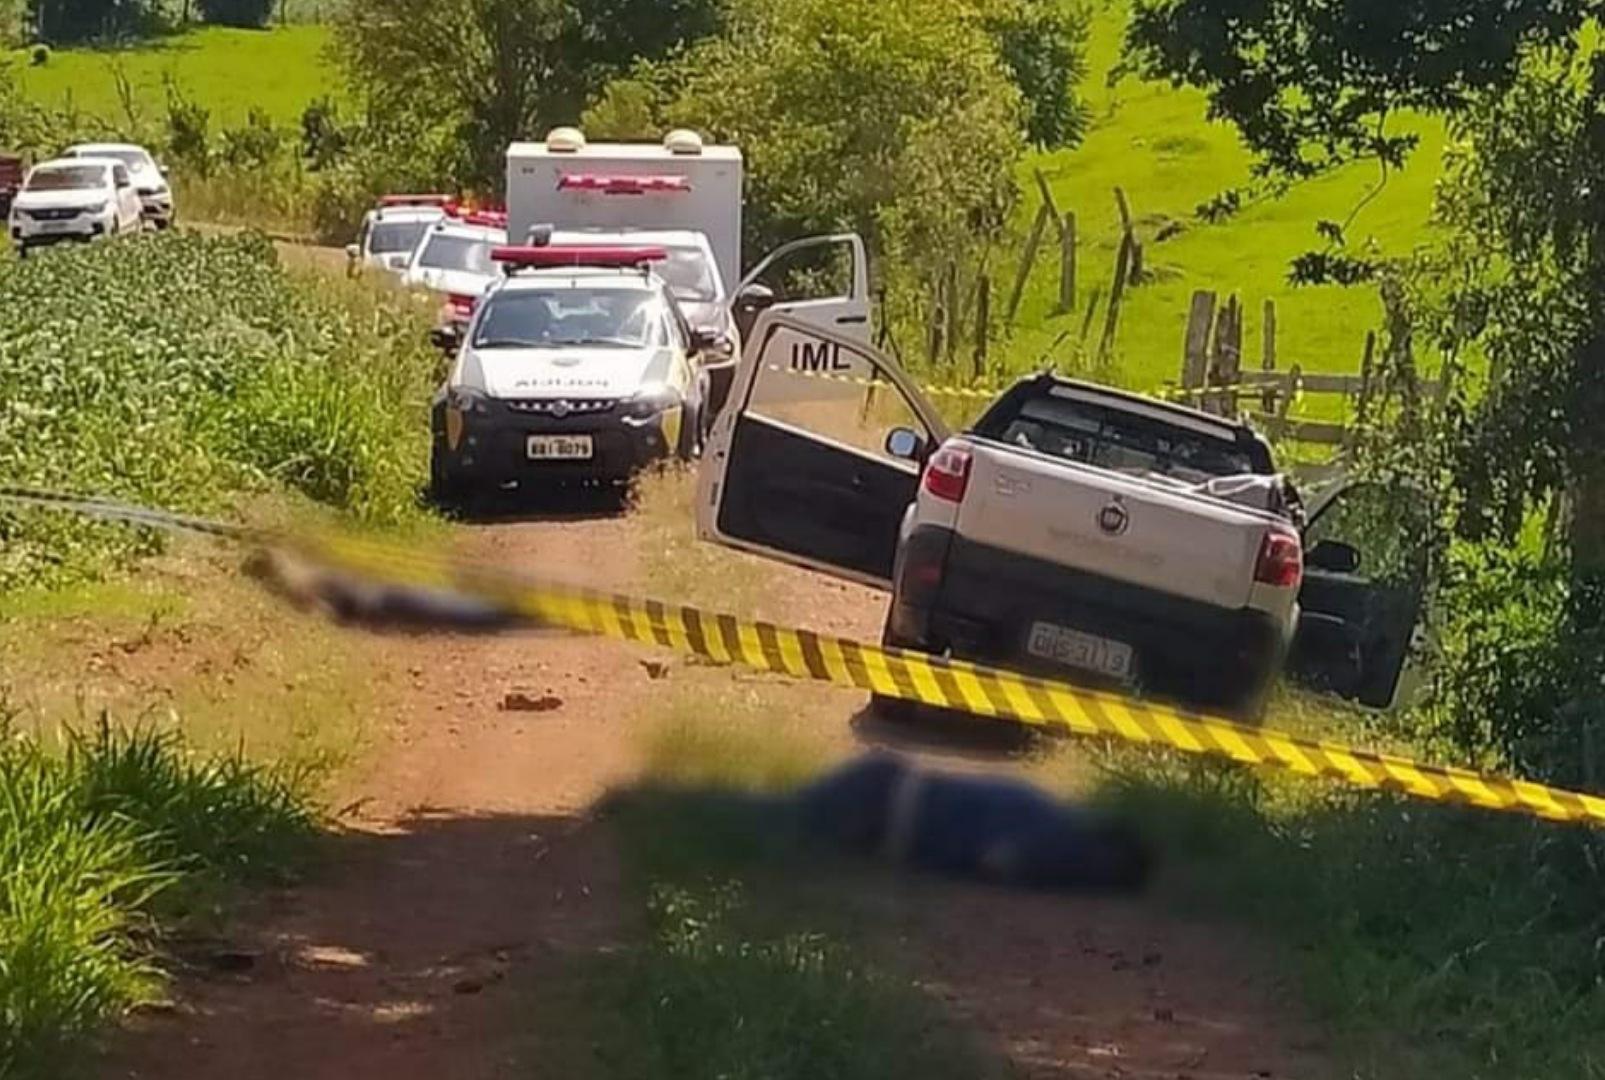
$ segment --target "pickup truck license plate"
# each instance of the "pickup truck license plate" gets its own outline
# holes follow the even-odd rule
[[[1133,650],[1126,644],[1045,622],[1039,622],[1032,625],[1027,644],[1028,652],[1034,656],[1129,682],[1133,675]]]
[[[594,453],[592,435],[532,435],[527,437],[527,457],[532,460],[590,460]]]

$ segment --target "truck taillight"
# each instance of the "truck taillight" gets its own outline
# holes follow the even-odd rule
[[[477,298],[471,295],[459,294],[447,294],[447,306],[453,315],[465,318],[471,316],[476,306]]]
[[[1302,546],[1298,534],[1290,528],[1273,527],[1266,534],[1262,542],[1255,569],[1255,578],[1257,582],[1280,588],[1297,588],[1302,581],[1303,563]]]
[[[926,492],[946,501],[957,503],[963,501],[971,470],[972,458],[969,450],[956,446],[942,446],[932,455],[925,470],[923,482]]]

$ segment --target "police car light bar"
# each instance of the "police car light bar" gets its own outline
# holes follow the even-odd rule
[[[690,192],[692,187],[688,176],[680,175],[637,175],[564,173],[560,175],[557,186],[559,190],[571,190],[630,195],[670,192]]]
[[[378,204],[382,207],[424,206],[450,207],[456,205],[455,197],[443,194],[392,194],[381,196]]]
[[[470,225],[505,229],[509,218],[505,212],[499,211],[477,210],[454,215],[462,223]]]
[[[637,267],[666,260],[668,255],[666,249],[658,247],[591,246],[506,246],[493,248],[491,259],[510,268],[573,267]]]

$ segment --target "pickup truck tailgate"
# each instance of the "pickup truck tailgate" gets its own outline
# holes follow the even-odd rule
[[[970,478],[958,521],[958,532],[970,541],[1229,609],[1247,606],[1252,588],[1255,566],[1269,519],[1253,511],[1183,491],[1173,492],[1146,480],[1013,449],[992,441],[968,441],[973,454]]]

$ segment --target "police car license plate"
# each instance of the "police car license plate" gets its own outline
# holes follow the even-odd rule
[[[1028,652],[1034,656],[1129,682],[1134,674],[1133,649],[1127,644],[1044,622],[1032,625],[1027,644]]]
[[[590,460],[594,455],[593,441],[591,435],[532,435],[527,437],[527,457],[532,460]]]

